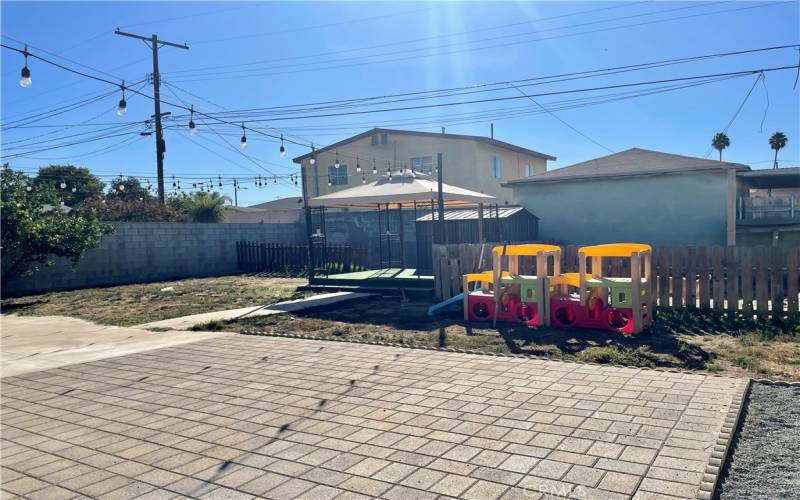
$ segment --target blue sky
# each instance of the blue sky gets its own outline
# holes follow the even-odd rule
[[[17,48],[30,43],[30,51],[76,69],[115,81],[139,82],[152,70],[149,49],[140,41],[113,35],[114,28],[189,44],[189,51],[166,47],[160,50],[161,73],[167,84],[161,95],[167,102],[192,104],[202,112],[269,107],[482,84],[716,53],[800,43],[800,4],[796,2],[495,2],[491,3],[293,2],[256,3],[206,2],[5,2],[1,2],[3,43]],[[557,111],[556,115],[583,135],[524,99],[415,110],[287,120],[263,113],[257,126],[302,143],[328,144],[380,124],[422,130],[488,135],[490,121],[495,123],[495,138],[557,156],[556,168],[634,146],[693,156],[705,157],[712,134],[725,128],[749,92],[749,96],[728,130],[732,143],[723,158],[769,169],[773,156],[766,139],[777,129],[787,134],[790,144],[781,152],[782,166],[800,166],[800,87],[793,89],[797,71],[768,72],[762,82],[752,75],[657,94]],[[51,163],[71,163],[88,167],[106,179],[115,174],[154,176],[155,156],[152,137],[138,137],[144,126],[113,127],[146,120],[153,112],[152,100],[127,93],[128,112],[123,118],[115,114],[119,91],[76,109],[2,132],[3,156],[85,139],[89,130],[101,135],[129,134],[13,158],[12,166],[29,171]],[[300,193],[287,179],[256,189],[252,178],[296,173],[292,158],[309,149],[287,143],[287,156],[279,157],[277,140],[249,132],[246,158],[235,151],[242,129],[216,124],[217,136],[197,119],[199,134],[190,138],[183,118],[167,121],[165,170],[169,188],[172,175],[183,177],[182,188],[190,187],[190,178],[240,178],[248,188],[239,192],[239,204],[251,204]],[[80,77],[31,59],[33,86],[23,89],[18,84],[22,55],[2,49],[2,119],[3,125],[114,89],[110,85]],[[524,88],[528,94],[799,64],[798,50],[784,49]],[[544,107],[565,105],[562,101],[633,89],[537,97]],[[498,92],[443,98],[431,102],[520,95],[510,88]],[[161,110],[184,116],[184,110],[164,105]],[[152,87],[141,83],[141,92],[152,94]]]

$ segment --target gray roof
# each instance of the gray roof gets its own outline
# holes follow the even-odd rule
[[[652,175],[699,172],[713,170],[724,170],[733,169],[739,171],[745,171],[750,170],[748,166],[741,164],[673,154],[637,148],[633,148],[621,152],[548,171],[541,175],[509,181],[504,186],[543,182],[555,182],[588,179]]]
[[[301,209],[303,208],[302,197],[295,196],[293,197],[282,198],[250,206],[248,208],[263,210],[286,210]]]
[[[445,211],[444,220],[478,220],[478,209],[460,209],[458,210],[449,210]],[[497,215],[494,209],[484,207],[484,218],[507,218],[522,211],[525,211],[524,207],[516,206],[500,207]],[[429,213],[416,219],[416,222],[428,222],[432,220],[432,214]]]
[[[348,143],[379,133],[384,133],[404,135],[413,135],[417,136],[468,140],[482,143],[551,161],[556,161],[556,157],[526,148],[488,137],[469,135],[428,132],[407,130],[378,128],[374,128],[335,143],[316,150],[316,153],[318,153],[334,149]],[[294,163],[299,163],[304,159],[311,156],[314,153],[310,152],[292,159]]]

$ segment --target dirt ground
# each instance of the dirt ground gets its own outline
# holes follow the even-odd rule
[[[495,352],[523,353],[571,360],[636,366],[699,369],[739,376],[793,380],[800,380],[800,340],[791,328],[729,320],[699,313],[684,317],[661,311],[654,330],[633,337],[603,331],[548,328],[529,328],[501,325],[494,330],[489,323],[466,325],[457,307],[436,317],[428,317],[426,311],[431,299],[416,299],[406,302],[394,297],[378,297],[297,314],[244,319],[239,321],[196,326],[201,329],[295,333],[328,337],[387,342],[421,346],[439,346]]]
[[[24,315],[61,315],[75,317],[106,325],[127,326],[205,312],[257,305],[303,297],[307,293],[297,293],[297,287],[306,283],[304,279],[270,278],[243,275],[170,281],[58,292],[2,300],[2,312]],[[166,288],[173,290],[161,291]]]

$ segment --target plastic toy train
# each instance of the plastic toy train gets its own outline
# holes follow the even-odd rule
[[[579,273],[561,273],[561,247],[541,244],[509,245],[495,247],[492,252],[492,270],[463,275],[463,295],[464,319],[468,321],[495,321],[516,323],[529,326],[548,325],[566,328],[587,328],[608,330],[626,334],[637,334],[652,322],[653,303],[652,299],[651,264],[652,249],[649,245],[633,243],[617,243],[583,247],[578,251]],[[627,276],[603,276],[603,258],[623,258],[629,266],[616,266],[628,269]],[[529,274],[522,274],[523,267]]]

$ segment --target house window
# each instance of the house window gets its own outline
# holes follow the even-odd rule
[[[373,146],[384,145],[388,144],[388,134],[386,133],[381,133],[379,134],[373,134],[371,137],[371,145]]]
[[[377,146],[379,143],[379,134],[373,134],[371,137],[371,145],[373,146]]]
[[[338,169],[332,165],[328,166],[328,176],[329,182],[332,186],[343,185],[348,185],[348,170],[347,165],[341,164]]]
[[[491,156],[490,161],[490,173],[491,177],[496,178],[502,178],[502,161],[500,157],[496,156]]]
[[[535,172],[534,166],[529,163],[524,166],[524,171],[523,173],[524,177],[530,177],[534,176]]]
[[[388,134],[386,133],[382,133],[381,136],[381,144],[384,145],[388,144]]]
[[[422,157],[416,157],[410,159],[410,166],[413,171],[427,173],[432,171],[432,156],[426,156]]]

